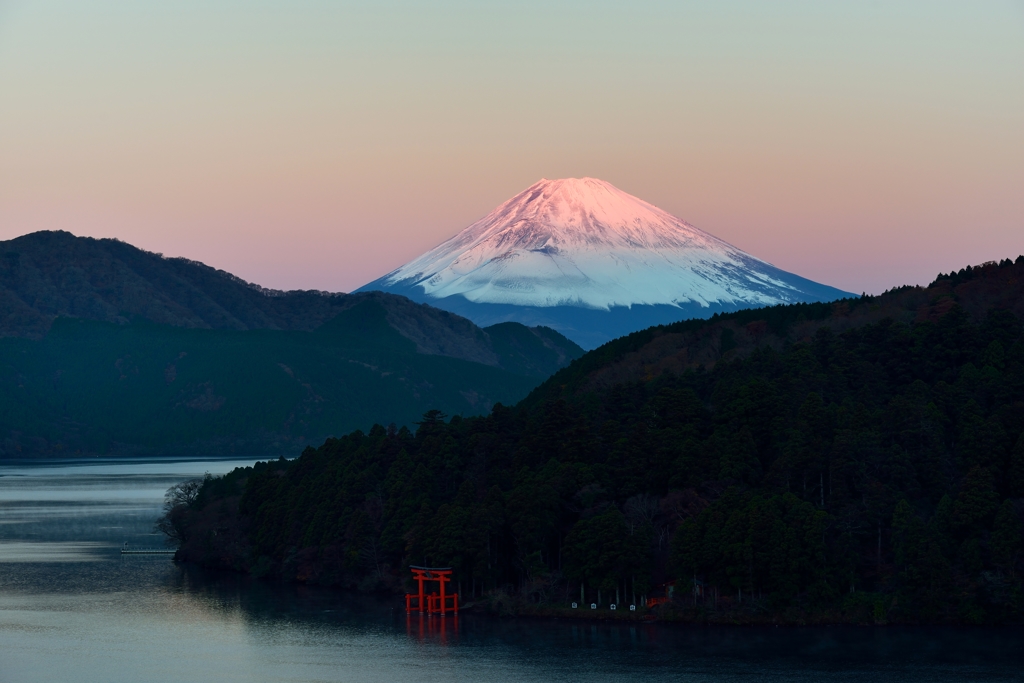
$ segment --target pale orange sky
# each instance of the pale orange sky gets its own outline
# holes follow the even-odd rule
[[[857,293],[928,281],[939,271],[1024,253],[1024,8],[1022,2],[720,2],[515,2],[244,3],[240,2],[0,2],[0,240],[47,228],[124,240],[149,250],[197,259],[268,287],[347,291],[384,274],[450,236],[541,177],[600,177],[786,270]]]

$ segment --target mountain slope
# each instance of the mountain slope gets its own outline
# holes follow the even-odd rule
[[[206,482],[196,501],[173,508],[167,521],[181,541],[179,558],[299,581],[401,590],[407,565],[452,566],[461,597],[503,613],[644,618],[649,607],[658,618],[733,624],[1021,623],[1024,616],[1024,276],[1024,256],[941,276],[930,287],[902,287],[877,297],[749,310],[639,332],[582,356],[513,408],[495,408],[488,417],[447,421],[426,414],[414,433],[376,427],[328,441],[293,461],[258,464]],[[572,609],[577,597],[598,611]]]
[[[411,301],[405,297],[379,292],[369,292],[349,295],[338,295],[337,315],[314,331],[316,335],[332,339],[349,347],[376,350],[385,348],[426,355],[444,356],[498,367],[521,374],[546,377],[584,352],[580,347],[554,330],[541,327],[529,328],[517,323],[480,328],[466,319],[447,311]]]
[[[61,316],[120,323],[136,318],[179,327],[218,329],[284,329],[311,330],[337,314],[342,297],[315,291],[280,292],[255,286],[230,274],[184,258],[165,258],[117,240],[76,237],[68,232],[43,231],[0,242],[0,336],[42,337],[54,319]]]
[[[447,356],[520,371],[508,364],[522,363],[533,368],[528,374],[549,374],[581,352],[574,343],[548,329],[526,333],[531,349],[513,360],[511,356],[499,357],[492,347],[496,343],[506,345],[510,330],[499,329],[489,334],[460,316],[392,294],[370,293],[351,295],[310,290],[285,292],[266,289],[201,263],[182,258],[165,258],[113,239],[79,238],[69,233],[41,231],[0,243],[0,336],[42,338],[58,316],[122,324],[140,321],[185,328],[247,330],[314,330],[352,308],[372,300],[383,310],[387,325],[411,342],[416,353]],[[558,359],[554,366],[548,360],[536,364],[535,352]]]
[[[934,323],[955,308],[974,324],[980,324],[993,314],[1007,313],[1024,320],[1024,255],[1014,261],[991,262],[940,276],[927,287],[907,286],[893,289],[880,296],[866,296],[829,303],[801,304],[740,311],[716,316],[709,320],[692,320],[651,328],[617,339],[558,372],[531,394],[526,403],[562,398],[619,384],[642,381],[662,375],[712,369],[719,363],[741,360],[767,348],[780,353],[793,344],[811,344],[822,330],[837,334],[888,321],[901,325]]]
[[[475,415],[488,412],[495,404],[517,402],[546,377],[582,351],[552,331],[524,328],[483,330],[471,327],[482,361],[424,352],[387,322],[387,309],[373,297],[366,297],[314,332],[269,330],[220,330],[177,328],[143,322],[126,325],[67,318],[56,319],[44,340],[0,338],[0,458],[94,455],[292,454],[309,444],[379,421],[411,425],[426,411],[437,408],[449,414]]]
[[[409,425],[429,408],[466,416],[488,411],[497,402],[516,402],[549,375],[583,353],[578,346],[553,330],[509,324],[482,329],[455,314],[387,293],[337,294],[268,291],[199,263],[147,253],[118,241],[77,238],[66,233],[38,233],[0,244],[0,300],[4,304],[0,338],[0,457],[106,454],[291,453],[308,443],[382,419]]]
[[[650,325],[692,317],[705,317],[719,311],[805,301],[833,300],[845,296],[842,291],[784,272],[675,217],[598,179],[541,180],[447,241],[400,268],[360,289],[390,291],[457,312],[481,324],[507,320],[552,326],[587,347]]]

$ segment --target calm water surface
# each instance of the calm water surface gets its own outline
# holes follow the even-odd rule
[[[1024,633],[1018,630],[863,628],[735,629],[665,626],[628,626],[559,621],[498,620],[466,615],[445,621],[409,619],[390,602],[328,591],[253,582],[237,576],[212,576],[173,564],[167,556],[119,556],[120,544],[159,545],[163,540],[151,532],[166,487],[188,477],[221,472],[252,461],[146,462],[0,466],[0,682],[89,681],[555,681],[1017,681],[1024,680]]]

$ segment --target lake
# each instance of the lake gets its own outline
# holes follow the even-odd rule
[[[1019,681],[1024,679],[1024,631],[1017,629],[898,628],[709,628],[656,624],[637,626],[566,620],[504,620],[464,614],[458,618],[408,619],[396,601],[335,591],[252,581],[239,575],[213,575],[173,563],[168,556],[120,556],[123,542],[138,546],[162,546],[162,538],[151,532],[166,489],[173,483],[209,472],[216,475],[253,460],[90,462],[0,464],[0,683],[43,681],[289,681],[554,681],[599,683],[605,681]]]

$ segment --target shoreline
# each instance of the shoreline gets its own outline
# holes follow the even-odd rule
[[[473,607],[459,610],[476,615],[500,618],[550,620],[564,619],[583,622],[606,623],[663,624],[744,628],[753,627],[772,627],[799,628],[822,627],[891,628],[909,627],[914,628],[951,627],[974,629],[981,628],[1015,629],[1024,627],[1024,623],[1017,622],[995,623],[973,623],[963,620],[951,620],[928,622],[895,619],[882,621],[858,618],[853,615],[847,618],[838,617],[834,613],[820,614],[805,614],[798,618],[780,618],[776,615],[759,616],[730,613],[708,614],[672,610],[658,613],[652,611],[618,614],[607,609],[593,610],[599,614],[590,614],[591,610],[582,610],[563,607],[543,607],[523,610],[513,614],[501,614]]]
[[[752,627],[778,627],[793,628],[816,627],[895,628],[931,628],[936,627],[1018,629],[1024,627],[1024,622],[975,622],[955,618],[932,621],[901,619],[899,614],[889,614],[878,620],[871,611],[881,602],[890,603],[890,612],[895,606],[892,594],[859,593],[860,599],[846,606],[846,614],[838,613],[835,609],[818,612],[793,609],[787,614],[730,610],[716,610],[660,605],[654,608],[639,608],[634,612],[624,609],[612,610],[605,606],[592,610],[551,604],[522,602],[510,595],[492,595],[490,601],[482,598],[460,605],[459,614],[500,619],[535,620],[564,620],[580,622],[654,625],[661,624],[747,628]],[[228,567],[211,566],[175,558],[174,564],[224,576],[237,576],[267,586],[279,585],[308,588],[355,596],[375,596],[389,603],[395,612],[418,618],[419,612],[406,613],[402,593],[386,592],[364,592],[352,587],[288,580],[277,577],[255,576],[250,571],[241,571]]]

